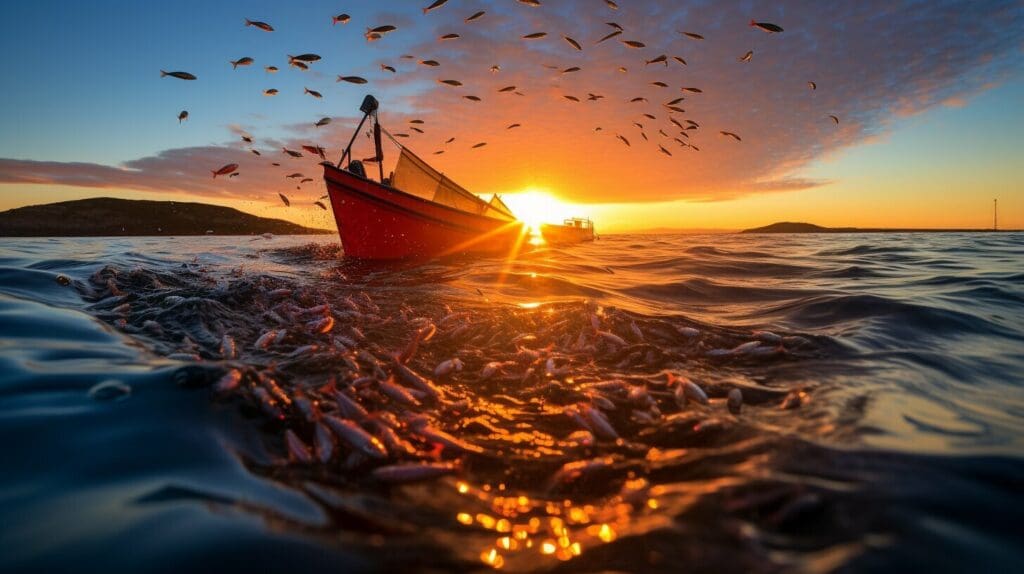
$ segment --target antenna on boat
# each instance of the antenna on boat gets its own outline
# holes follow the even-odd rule
[[[346,159],[351,157],[351,149],[366,120],[372,115],[374,119],[375,127],[375,142],[377,151],[378,163],[382,157],[382,152],[380,142],[380,130],[376,112],[379,107],[378,101],[371,95],[366,95],[361,105],[360,109],[364,114],[353,134],[350,140],[336,166],[341,169]],[[381,173],[383,168],[381,166]]]
[[[993,221],[993,231],[998,231],[998,208],[997,199],[993,199],[994,204]]]

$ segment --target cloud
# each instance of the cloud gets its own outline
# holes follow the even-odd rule
[[[449,5],[420,17],[418,4],[399,14],[378,14],[372,23],[397,23],[399,30],[372,44],[370,61],[395,66],[399,73],[374,72],[368,87],[382,101],[381,120],[389,131],[410,133],[402,142],[468,188],[483,193],[546,186],[568,200],[581,202],[708,201],[810,188],[826,183],[800,175],[816,159],[883,137],[897,119],[940,105],[964,105],[963,95],[977,93],[1014,71],[1024,25],[1024,7],[1010,0],[909,2],[784,2],[750,5],[636,0],[613,12],[600,3],[549,2],[537,9],[510,2],[480,3],[488,14],[472,24],[462,20],[477,9]],[[236,143],[168,150],[118,166],[0,159],[0,182],[55,184],[185,192],[216,197],[252,197],[290,187],[283,173],[298,170],[320,179],[315,161],[289,160],[279,150],[315,141],[332,143],[335,156],[355,123],[349,115],[318,129],[309,124],[284,126],[288,141],[256,141],[266,154],[258,159]],[[231,180],[209,178],[209,172],[226,163],[240,163],[242,175]],[[747,25],[751,17],[781,24],[786,32],[768,35]],[[612,30],[608,21],[619,23],[626,32],[599,45],[595,42]],[[671,119],[697,121],[701,128],[681,133]],[[663,104],[680,96],[685,113],[670,113]],[[648,47],[637,50],[622,45],[621,39],[642,40]],[[537,31],[548,32],[543,40],[525,41],[520,36]],[[643,63],[661,54],[669,56],[669,66]],[[422,119],[423,135],[409,130],[409,119]],[[701,33],[707,39],[697,42],[678,33],[683,30]],[[372,154],[359,136],[357,158]],[[441,79],[457,79],[465,85],[455,88],[437,83]],[[458,40],[437,42],[438,35],[459,32]],[[718,134],[722,129],[740,134],[741,143]],[[439,60],[437,69],[416,64],[421,59]],[[582,43],[582,52],[570,47],[563,34]],[[750,49],[755,54],[749,63],[736,60]],[[498,91],[512,85],[525,96]],[[573,65],[582,69],[574,74],[558,72]],[[703,93],[682,92],[681,87],[699,87]],[[240,135],[244,128],[232,123],[230,130]],[[673,156],[658,152],[659,143]],[[837,127],[827,115],[841,118]],[[603,97],[589,102],[588,93]],[[628,148],[615,135],[629,139]]]

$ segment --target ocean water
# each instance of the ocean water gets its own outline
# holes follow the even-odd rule
[[[177,572],[217,568],[224,571],[408,571],[421,570],[773,572],[1018,571],[1024,562],[1024,389],[1024,234],[606,236],[591,244],[532,252],[515,259],[456,260],[418,265],[372,265],[343,260],[335,237],[1,239],[0,252],[0,571],[100,571]],[[726,404],[736,388],[743,396],[738,410]]]

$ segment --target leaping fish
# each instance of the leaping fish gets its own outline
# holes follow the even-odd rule
[[[436,0],[428,6],[422,9],[424,14],[426,14],[433,10],[437,9],[446,4],[448,0]]]
[[[245,27],[255,27],[267,32],[273,32],[274,28],[270,25],[264,22],[256,21],[252,21],[248,19],[245,19]]]
[[[764,31],[767,33],[780,33],[784,31],[783,28],[775,24],[766,22],[757,22],[751,18],[749,26],[755,27]]]
[[[220,168],[216,170],[212,170],[214,180],[218,175],[225,175],[234,172],[238,169],[238,164],[230,163],[232,164],[227,164]]]

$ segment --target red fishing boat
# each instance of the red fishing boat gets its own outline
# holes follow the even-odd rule
[[[363,259],[433,258],[461,254],[490,254],[511,255],[527,245],[527,230],[496,194],[488,202],[457,185],[400,144],[380,126],[377,115],[378,103],[372,96],[366,96],[360,108],[364,116],[337,165],[324,162],[324,177],[345,255]],[[371,118],[373,122],[373,134],[376,156],[362,161],[351,159],[351,148],[364,123]],[[401,150],[394,172],[385,179],[383,171],[382,133],[391,139]],[[366,163],[379,165],[379,181],[368,178],[365,167]]]

